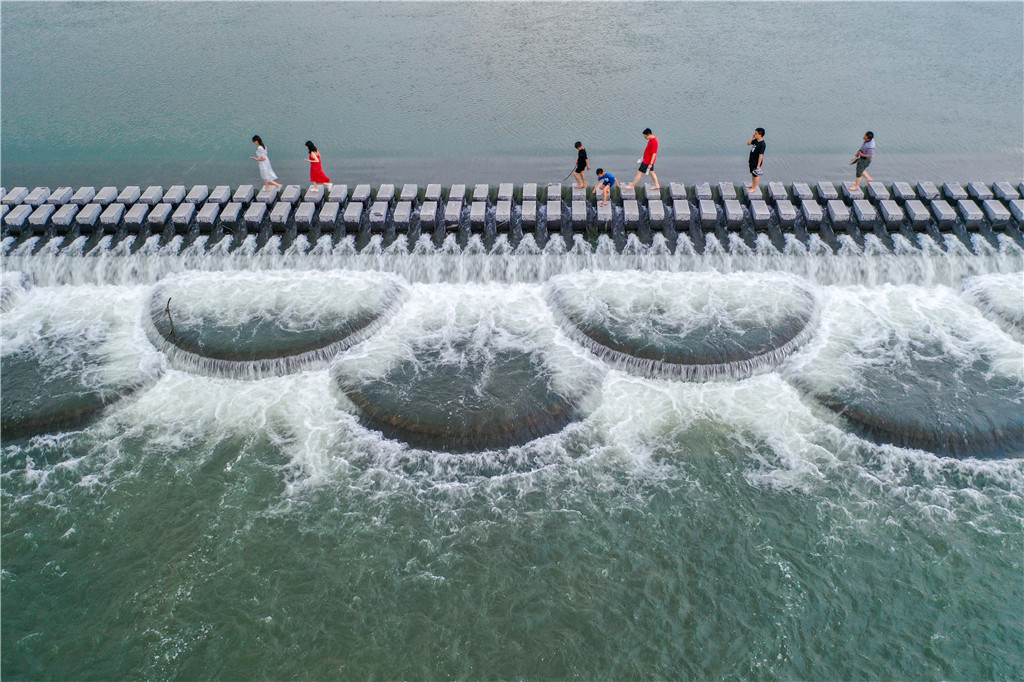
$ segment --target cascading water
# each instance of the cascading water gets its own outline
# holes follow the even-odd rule
[[[26,634],[68,617],[62,603],[113,603],[104,631],[123,646],[98,648],[87,627],[3,641],[11,670],[33,673],[32,660],[72,678],[84,659],[117,677],[130,671],[155,676],[258,675],[232,631],[252,633],[261,672],[285,676],[298,665],[314,676],[450,677],[872,675],[880,659],[892,670],[983,677],[1015,671],[1014,664],[969,656],[975,638],[1016,643],[1020,521],[1024,516],[1021,431],[1024,391],[1018,303],[1024,293],[1024,252],[1014,238],[975,235],[970,248],[951,234],[835,239],[707,234],[585,236],[555,232],[548,235],[246,235],[164,235],[7,239],[3,243],[3,449],[5,629]],[[973,633],[922,594],[951,595],[987,625]],[[877,641],[930,642],[926,661],[911,644],[865,656],[862,635],[869,628]],[[435,657],[459,641],[469,650],[450,660]],[[54,639],[62,645],[59,662],[47,654]]]

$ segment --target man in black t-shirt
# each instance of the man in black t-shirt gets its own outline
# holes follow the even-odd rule
[[[764,128],[759,127],[755,131],[752,137],[747,143],[751,148],[748,160],[748,165],[752,178],[752,184],[745,187],[753,191],[757,189],[762,172],[762,166],[766,144],[764,141],[765,132]]]

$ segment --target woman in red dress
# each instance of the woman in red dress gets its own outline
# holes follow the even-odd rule
[[[315,185],[324,183],[329,191],[332,186],[330,179],[323,171],[320,154],[314,144],[310,141],[306,141],[305,144],[309,153],[308,160],[310,163],[310,181]]]

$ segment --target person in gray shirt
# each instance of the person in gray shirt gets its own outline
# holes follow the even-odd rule
[[[875,149],[874,136],[873,131],[867,131],[864,135],[862,144],[850,165],[856,164],[856,182],[851,186],[850,190],[859,190],[862,177],[868,182],[872,182],[872,177],[865,171],[872,161]]]

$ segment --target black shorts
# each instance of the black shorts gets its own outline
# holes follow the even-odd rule
[[[574,172],[579,173],[580,173],[584,172],[586,168],[586,164],[580,164],[582,165],[577,165],[577,166]]]
[[[649,165],[645,163],[641,163],[638,170],[642,173],[647,173],[653,170],[653,164]]]

